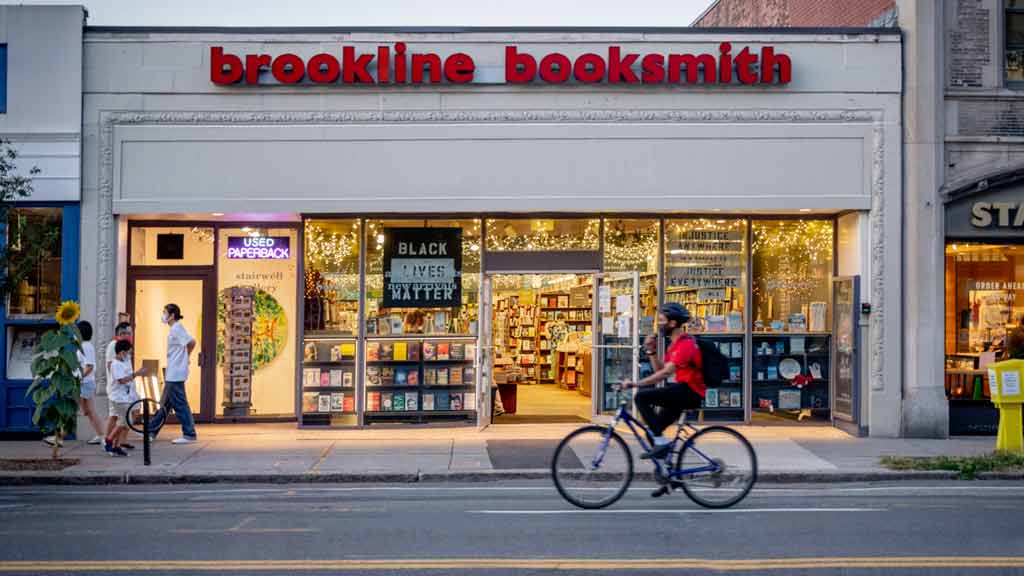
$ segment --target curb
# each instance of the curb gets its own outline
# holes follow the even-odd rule
[[[201,484],[231,483],[236,484],[384,484],[479,482],[491,482],[525,480],[548,480],[551,472],[543,468],[520,470],[495,470],[405,473],[252,473],[188,473],[178,474],[162,472],[150,473],[101,473],[72,475],[19,473],[0,474],[0,486],[62,485],[67,486]],[[824,471],[768,471],[759,473],[758,484],[814,484],[901,481],[960,481],[959,473],[947,471],[885,471],[867,470],[863,471],[832,472]],[[978,480],[1024,480],[1024,471],[1007,472],[986,472],[978,475]],[[642,482],[654,481],[653,474],[649,472],[638,472],[635,479]]]

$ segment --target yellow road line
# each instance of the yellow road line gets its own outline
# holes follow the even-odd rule
[[[459,558],[426,560],[420,559],[256,560],[187,560],[165,561],[140,560],[130,561],[0,561],[0,572],[78,572],[175,571],[201,572],[214,571],[363,571],[521,569],[564,571],[651,570],[704,570],[740,572],[766,570],[874,568],[1024,568],[1024,556],[988,556],[958,557],[847,557],[750,559],[736,560],[678,559],[605,560],[583,559],[547,559]]]

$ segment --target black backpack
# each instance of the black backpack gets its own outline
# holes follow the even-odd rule
[[[696,342],[701,355],[701,370],[703,379],[706,386],[711,387],[717,387],[729,380],[730,376],[728,361],[726,357],[721,351],[717,343],[700,337],[695,337]]]

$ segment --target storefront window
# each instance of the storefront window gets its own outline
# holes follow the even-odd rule
[[[834,222],[830,220],[767,220],[752,222],[752,246],[754,321],[752,376],[752,419],[759,422],[821,422],[830,419],[830,304],[834,246]]]
[[[1024,0],[1005,0],[1005,73],[1007,82],[1018,85],[1024,82]]]
[[[945,337],[946,359],[946,394],[952,400],[988,400],[987,368],[989,364],[1024,352],[1009,349],[1008,341],[1014,332],[1024,331],[1024,245],[1016,245],[961,242],[946,245],[946,330]]]
[[[132,227],[130,234],[131,255],[130,266],[212,266],[214,262],[214,229],[210,227]]]
[[[754,222],[752,243],[753,265],[754,332],[825,332],[829,330],[830,314],[829,305],[833,264],[834,240],[834,223],[830,220],[769,220]]]
[[[11,208],[8,214],[7,241],[11,255],[11,263],[8,273],[15,281],[9,297],[7,313],[8,317],[50,317],[60,303],[61,284],[62,240],[62,220],[63,212],[61,208]]]
[[[481,225],[479,220],[368,220],[366,230],[366,332],[368,336],[396,336],[412,334],[433,335],[476,335],[478,324],[478,302],[480,282],[480,243]],[[439,307],[426,305],[389,306],[385,294],[385,252],[391,248],[390,257],[419,258],[424,265],[432,266],[431,259],[438,254],[402,253],[397,245],[392,248],[390,236],[395,229],[457,229],[461,231],[461,270],[450,270],[460,281],[460,305]],[[411,302],[429,300],[438,294],[414,293],[402,294]],[[392,289],[398,289],[399,285],[410,290],[417,289],[416,283],[401,283],[396,276]],[[447,273],[438,268],[432,268],[428,272]],[[400,298],[392,299],[392,303],[401,302]],[[425,290],[427,286],[418,286]]]
[[[600,219],[487,219],[487,250],[496,252],[569,251],[595,251],[599,249]]]
[[[295,388],[297,269],[298,230],[292,228],[245,227],[218,230],[217,382],[216,414],[225,417],[274,416],[291,416],[295,414]]]
[[[305,262],[304,297],[305,305],[304,322],[307,335],[311,332],[323,332],[344,336],[355,336],[358,330],[359,276],[359,244],[360,240],[359,221],[355,219],[337,220],[307,220],[305,224]]]
[[[719,387],[708,389],[703,406],[708,418],[743,419],[744,401],[743,393],[745,294],[746,287],[747,237],[748,222],[744,219],[679,219],[666,221],[665,246],[666,301],[682,303],[691,312],[693,320],[688,328],[692,333],[703,333],[705,339],[716,344],[729,364],[729,379]]]
[[[659,222],[653,219],[606,219],[604,225],[604,272],[640,272],[640,330],[641,336],[653,333],[656,319],[658,298]]]

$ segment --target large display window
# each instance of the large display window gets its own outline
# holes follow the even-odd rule
[[[709,388],[704,401],[705,414],[717,417],[742,420],[744,416],[744,352],[748,246],[747,239],[748,221],[744,219],[722,219],[693,218],[667,220],[665,230],[665,301],[681,302],[693,315],[689,331],[717,344],[729,363],[729,379],[719,387]]]
[[[477,219],[418,220],[367,220],[365,224],[365,350],[363,423],[393,422],[476,421],[477,336],[479,332],[479,300],[481,276],[481,221]]]
[[[295,415],[295,378],[297,335],[297,314],[298,232],[294,227],[222,227],[218,231],[217,285],[217,324],[216,415],[222,417],[280,417]]]
[[[1016,352],[1009,349],[1008,343],[1015,332],[1024,333],[1024,245],[975,242],[953,242],[947,244],[945,252],[945,345],[946,359],[945,392],[952,405],[968,408],[978,402],[980,408],[991,409],[987,371],[988,364],[1009,358]],[[994,432],[987,429],[993,423],[974,422],[974,431],[966,427],[958,432]]]
[[[828,421],[830,417],[831,315],[831,284],[834,268],[835,234],[833,220],[802,219],[798,220],[756,220],[752,222],[752,285],[754,312],[752,347],[752,418],[757,421],[794,421],[803,422]]]

